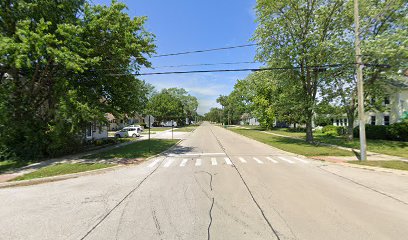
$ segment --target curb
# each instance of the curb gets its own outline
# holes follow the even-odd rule
[[[152,159],[160,156],[174,149],[177,145],[184,140],[180,140],[173,145],[173,146],[166,150],[162,152],[155,155],[149,157],[143,160],[136,164],[132,164],[128,165],[120,164],[110,167],[99,169],[81,172],[69,174],[40,178],[10,182],[0,183],[0,189],[15,187],[35,185],[44,183],[48,183],[75,178],[82,177],[80,176],[94,175],[108,172],[127,167],[135,166]]]

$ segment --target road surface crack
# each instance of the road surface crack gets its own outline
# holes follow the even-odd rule
[[[204,190],[201,186],[201,185],[198,181],[196,177],[195,178],[195,179],[198,184],[203,192],[208,198],[211,202],[211,205],[209,211],[209,217],[210,219],[209,224],[207,230],[207,239],[210,240],[211,236],[210,232],[213,219],[212,216],[212,208],[213,210],[215,200],[214,197],[210,197],[210,195],[204,191]],[[213,180],[213,175],[210,173],[206,171],[200,171],[195,173],[204,173],[210,176],[210,181],[209,183],[211,193],[213,190],[212,182]]]
[[[207,231],[207,237],[208,235],[207,239],[210,240],[211,238],[210,231],[212,223],[213,218],[212,217],[212,211],[214,204],[214,196],[212,199],[212,203],[210,208],[209,213],[210,220]]]
[[[161,237],[163,233],[161,229],[160,224],[158,220],[156,214],[156,212],[153,208],[152,211],[152,215],[155,225],[158,235],[159,233],[160,239],[162,239]]]

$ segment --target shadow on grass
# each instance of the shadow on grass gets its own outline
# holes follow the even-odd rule
[[[26,166],[30,164],[30,162],[20,161],[14,161],[8,160],[6,161],[0,162],[0,174],[2,174],[8,172],[12,172],[12,170],[20,168]]]

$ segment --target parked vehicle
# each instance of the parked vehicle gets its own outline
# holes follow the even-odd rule
[[[133,137],[133,138],[140,137],[141,128],[139,127],[126,127],[121,130],[116,132],[115,135],[116,138],[120,138]]]
[[[127,128],[132,128],[130,127],[135,128],[140,128],[138,130],[139,132],[143,132],[144,129],[143,128],[141,125],[129,125],[131,126],[127,126]]]

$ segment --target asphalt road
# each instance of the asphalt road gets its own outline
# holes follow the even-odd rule
[[[238,135],[227,130],[204,123],[170,153],[136,166],[119,169],[106,173],[32,186],[0,189],[0,239],[155,239],[313,239],[359,239],[408,239],[408,175],[365,170],[315,161],[290,154]]]

